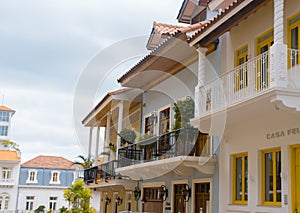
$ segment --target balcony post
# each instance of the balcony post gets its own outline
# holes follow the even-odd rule
[[[121,132],[122,128],[123,114],[124,105],[124,101],[120,101],[119,103],[119,107],[118,122],[118,133]],[[117,160],[119,156],[118,155],[118,149],[120,148],[121,140],[120,136],[118,134],[117,139],[116,155],[116,160]]]
[[[92,125],[90,128],[89,137],[88,152],[88,160],[92,159],[91,158],[91,156],[92,142],[93,128],[93,127]]]
[[[197,49],[199,55],[198,58],[198,83],[195,88],[195,117],[199,117],[200,115],[201,114],[205,112],[206,95],[203,88],[204,88],[205,81],[206,77],[205,75],[206,69],[206,58],[205,53],[206,55],[207,48],[203,48],[201,47]]]
[[[104,142],[103,150],[105,151],[108,149],[105,147],[108,147],[110,142],[110,129],[111,123],[110,125],[111,119],[111,113],[110,111],[107,115],[106,125],[105,138],[105,144]],[[109,161],[109,157],[105,155],[107,159],[106,160],[105,162]],[[111,152],[110,149],[107,151]]]
[[[274,44],[271,46],[270,51],[270,87],[279,87],[286,88],[287,86],[287,45],[283,43],[284,29],[284,0],[274,0]]]
[[[100,126],[97,127],[96,141],[95,154],[94,159],[94,163],[93,161],[94,166],[98,165],[98,161],[99,149],[100,132]]]

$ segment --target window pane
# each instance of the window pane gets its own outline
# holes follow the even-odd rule
[[[281,152],[279,151],[280,152],[276,152],[276,200],[277,202],[281,202]]]
[[[236,200],[237,200],[241,201],[242,199],[242,157],[238,157],[240,158],[236,158]]]
[[[294,49],[298,49],[298,27],[295,27],[295,28],[291,30],[291,48]]]
[[[244,167],[245,168],[244,175],[244,194],[245,192],[244,196],[244,200],[247,201],[248,199],[248,156],[245,156],[244,161],[245,161],[244,164],[245,164]]]
[[[272,202],[273,202],[273,162],[272,153],[265,153],[265,201]]]
[[[0,126],[0,135],[5,136],[9,135],[8,134],[8,126]]]

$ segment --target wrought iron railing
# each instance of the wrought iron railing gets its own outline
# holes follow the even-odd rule
[[[193,155],[198,156],[207,154],[210,155],[210,150],[206,144],[208,144],[208,136],[205,134],[201,134],[198,129],[192,128],[182,128],[168,133],[141,141],[135,144],[124,147],[119,149],[119,157],[118,155],[119,163],[119,167],[123,167],[131,165],[169,158],[180,156],[184,156]]]
[[[104,181],[102,180],[110,179],[114,178],[117,174],[115,172],[115,168],[119,167],[118,166],[118,162],[117,160],[113,160],[91,168],[84,170],[84,182],[87,184],[92,183],[96,183]]]

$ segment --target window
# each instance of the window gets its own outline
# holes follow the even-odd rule
[[[289,68],[299,64],[299,57],[300,55],[298,49],[299,51],[299,46],[300,38],[299,34],[300,22],[300,14],[297,14],[289,19],[288,20],[288,47],[292,50],[289,56],[288,61],[288,66]]]
[[[281,205],[281,153],[280,149],[274,149],[270,150],[266,150],[262,151],[262,203],[266,205]]]
[[[3,167],[2,170],[2,179],[5,180],[10,180],[12,177],[12,168],[7,167]]]
[[[34,196],[26,196],[26,205],[25,210],[33,210],[33,208]]]
[[[256,74],[256,85],[257,91],[260,91],[265,89],[269,87],[270,82],[269,63],[269,51],[274,42],[274,34],[273,29],[271,29],[259,37],[257,39],[257,55],[259,56],[257,65]]]
[[[5,111],[0,111],[0,121],[3,121],[8,122],[9,120],[9,112]]]
[[[7,136],[8,134],[8,126],[6,126],[0,125],[0,136]]]
[[[151,120],[151,116],[147,116],[149,117],[145,117],[145,134],[153,135],[151,134],[153,134],[154,122],[152,118]]]
[[[49,199],[49,209],[53,210],[54,212],[56,210],[57,204],[57,197],[55,196],[50,196]]]
[[[6,210],[8,209],[9,201],[10,199],[8,194],[4,193],[0,195],[0,210]]]
[[[60,184],[60,180],[59,179],[60,172],[56,171],[52,171],[51,173],[51,177],[50,184]]]
[[[35,170],[28,170],[28,178],[26,182],[27,183],[37,183],[37,171]]]
[[[239,91],[241,89],[245,88],[248,84],[248,79],[247,66],[245,63],[247,62],[248,58],[248,49],[247,45],[241,48],[236,51],[236,61],[237,69],[234,74],[235,80],[235,91]]]
[[[231,167],[233,168],[232,173],[232,177],[233,185],[232,183],[233,188],[232,191],[233,199],[233,203],[242,204],[247,204],[248,198],[248,155],[247,153],[243,153],[241,154],[237,154],[232,156],[232,162],[233,166]]]

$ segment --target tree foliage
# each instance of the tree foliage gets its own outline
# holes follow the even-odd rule
[[[77,158],[81,159],[78,161],[77,160],[73,162],[73,164],[80,165],[84,168],[82,169],[88,169],[92,167],[93,165],[93,160],[88,158],[89,157],[84,157],[83,155],[79,155]]]
[[[85,185],[82,179],[75,181],[69,188],[64,191],[64,198],[69,204],[69,208],[68,213],[96,213],[96,212],[94,208],[90,206],[90,198],[92,198],[92,196],[91,192],[89,188],[85,188]]]
[[[175,113],[174,115],[175,121],[173,128],[174,129],[179,129],[183,127],[189,127],[190,125],[190,119],[194,117],[194,111],[195,105],[193,100],[191,97],[187,97],[183,100],[180,100],[175,103],[174,104],[173,109]]]

